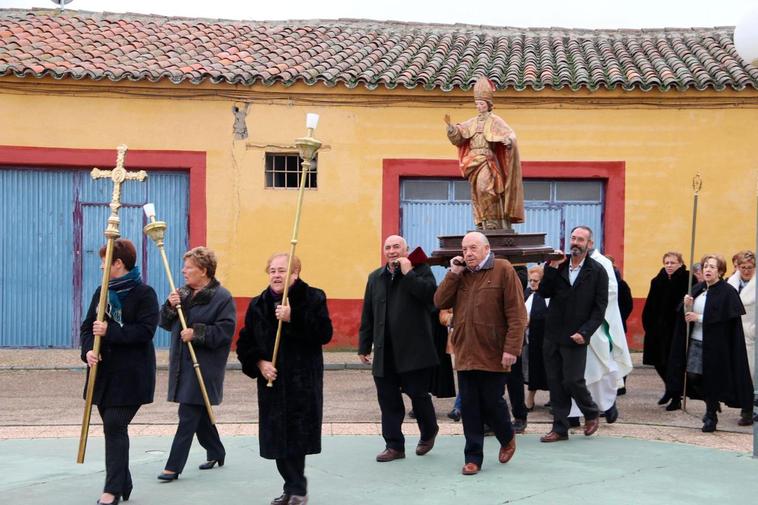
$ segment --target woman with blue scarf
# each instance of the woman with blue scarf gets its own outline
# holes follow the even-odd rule
[[[95,291],[80,332],[81,348],[81,358],[90,366],[98,362],[93,402],[97,407],[102,420],[105,439],[106,478],[103,492],[96,504],[103,505],[117,504],[121,499],[128,500],[132,490],[132,481],[129,469],[129,447],[128,426],[142,404],[152,404],[155,386],[156,370],[155,350],[152,342],[159,318],[159,306],[154,290],[142,282],[139,269],[136,265],[136,249],[130,240],[118,239],[114,242],[113,259],[109,269],[108,302],[105,321],[96,321],[100,287]],[[101,337],[100,355],[96,356],[92,350],[95,334]],[[105,246],[99,252],[102,262],[105,255]]]

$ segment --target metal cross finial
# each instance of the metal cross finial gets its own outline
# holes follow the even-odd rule
[[[120,237],[119,227],[120,221],[118,215],[118,210],[121,205],[121,184],[126,180],[135,180],[142,181],[147,177],[147,173],[143,170],[135,172],[129,172],[124,168],[124,164],[127,146],[122,144],[118,146],[117,151],[118,153],[116,167],[110,170],[101,170],[97,168],[92,168],[91,175],[92,179],[105,178],[109,178],[114,182],[111,204],[110,202],[111,214],[108,219],[108,225],[105,231],[106,238],[111,238],[115,239]]]

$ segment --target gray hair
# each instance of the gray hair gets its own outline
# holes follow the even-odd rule
[[[591,228],[589,226],[585,225],[579,225],[572,228],[572,229],[570,233],[573,235],[574,231],[578,229],[582,229],[587,231],[589,234],[589,240],[593,240],[593,232]]]

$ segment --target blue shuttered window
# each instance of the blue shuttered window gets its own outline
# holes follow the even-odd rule
[[[529,180],[525,182],[525,223],[513,226],[516,232],[545,232],[547,245],[562,249],[566,247],[571,228],[581,224],[590,226],[594,232],[596,246],[602,250],[603,238],[603,182],[594,180],[589,181],[559,180],[555,181]],[[426,179],[406,179],[401,181],[401,232],[412,249],[420,245],[428,255],[439,246],[437,236],[463,234],[473,229],[473,221],[468,182],[460,179]],[[441,267],[432,267],[438,282],[444,277],[445,268]]]
[[[104,234],[113,184],[104,180],[92,181],[87,170],[40,170],[3,167],[0,171],[0,221],[2,228],[0,246],[0,347],[76,347],[79,343],[79,328],[93,295],[101,280],[99,249],[105,242]],[[161,302],[168,295],[168,285],[157,249],[142,232],[145,221],[141,206],[149,201],[155,203],[159,219],[168,222],[166,248],[177,285],[181,285],[181,256],[188,244],[188,175],[178,172],[150,172],[145,183],[129,181],[122,185],[122,206],[119,213],[121,236],[134,242],[138,252],[137,263],[143,273],[143,279],[154,287]],[[158,346],[168,346],[168,333],[160,329],[155,341]]]

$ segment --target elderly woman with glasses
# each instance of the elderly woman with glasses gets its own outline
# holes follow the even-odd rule
[[[704,400],[706,408],[702,432],[715,432],[718,420],[717,413],[722,402],[730,407],[742,409],[738,424],[744,426],[752,424],[753,384],[750,376],[741,317],[745,312],[738,293],[722,279],[726,271],[726,263],[723,256],[710,254],[702,258],[704,282],[696,284],[692,290],[692,296],[685,294],[674,336],[667,383],[668,390],[675,395],[672,402],[677,401],[684,390],[684,377],[687,373],[686,389],[687,397]],[[689,342],[685,345],[686,325],[690,325]]]

